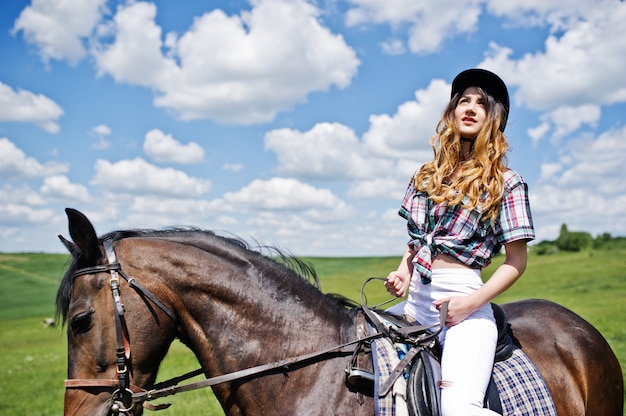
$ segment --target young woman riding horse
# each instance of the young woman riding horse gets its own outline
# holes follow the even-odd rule
[[[68,376],[64,414],[104,416],[117,408],[118,414],[137,415],[142,414],[141,400],[150,400],[145,394],[133,405],[133,396],[152,389],[162,360],[176,336],[194,352],[206,376],[212,378],[306,354],[322,351],[355,340],[357,310],[347,307],[335,297],[323,294],[317,288],[288,267],[249,249],[240,242],[200,231],[120,231],[98,238],[90,221],[80,212],[67,208],[71,241],[64,240],[74,259],[59,288],[56,304],[68,325]],[[540,371],[552,393],[559,415],[622,416],[623,382],[619,363],[604,338],[589,324],[573,313],[553,303],[538,301],[524,301],[503,305],[518,341]],[[226,415],[373,415],[373,401],[367,397],[362,401],[344,385],[345,369],[352,357],[333,353],[259,374],[234,379],[212,387]]]

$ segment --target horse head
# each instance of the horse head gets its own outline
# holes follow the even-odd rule
[[[156,299],[167,299],[163,286],[158,279],[145,279],[139,275],[132,275],[139,283],[125,282],[128,276],[120,277],[123,258],[116,259],[112,241],[99,240],[91,223],[81,212],[67,208],[69,229],[73,242],[59,236],[72,255],[72,264],[64,277],[57,295],[57,309],[67,327],[68,353],[68,378],[66,382],[65,415],[87,414],[92,415],[125,414],[130,415],[140,415],[143,409],[132,402],[132,392],[151,387],[154,383],[159,365],[176,334],[176,324],[168,307]],[[160,306],[156,307],[146,294],[153,296]],[[145,290],[137,290],[137,285]]]

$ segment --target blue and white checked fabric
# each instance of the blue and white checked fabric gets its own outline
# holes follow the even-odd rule
[[[557,416],[553,400],[545,382],[534,365],[521,349],[515,348],[511,357],[506,360],[494,364],[493,377],[499,392],[504,416]]]
[[[553,400],[545,382],[534,365],[521,349],[515,348],[510,358],[494,364],[493,378],[499,392],[504,416],[557,416]],[[384,383],[400,360],[396,347],[388,339],[382,338],[372,342],[375,376],[375,392],[379,391],[380,385]],[[398,393],[396,388],[383,397],[379,397],[375,393],[375,416],[397,416],[406,414],[406,406],[405,397]],[[398,381],[406,387],[405,380],[401,376]]]
[[[397,416],[408,415],[408,411],[406,403],[406,381],[404,377],[400,376],[396,381],[393,388],[384,397],[379,397],[380,386],[384,383],[391,374],[394,369],[400,362],[398,346],[393,344],[389,339],[383,338],[372,341],[373,361],[375,373],[375,390],[374,404],[376,416]]]

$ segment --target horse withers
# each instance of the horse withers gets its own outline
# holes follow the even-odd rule
[[[60,285],[57,296],[57,309],[67,324],[68,350],[68,375],[65,405],[65,415],[143,414],[142,403],[148,403],[160,364],[176,336],[194,352],[207,378],[226,381],[211,385],[226,415],[374,415],[373,402],[368,396],[363,398],[346,388],[343,375],[351,355],[330,347],[349,343],[355,339],[357,310],[334,296],[324,294],[312,283],[283,262],[251,250],[241,241],[198,230],[131,230],[114,232],[99,238],[87,217],[74,209],[66,209],[72,242],[62,238],[73,260]],[[559,415],[621,416],[623,409],[623,381],[620,365],[606,341],[596,329],[571,311],[549,302],[529,300],[503,305],[518,341],[540,371],[552,394]],[[263,365],[280,362],[288,357],[309,357],[267,370]],[[301,263],[295,262],[301,272],[308,269]],[[241,371],[261,367],[259,372]]]

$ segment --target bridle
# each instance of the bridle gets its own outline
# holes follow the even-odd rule
[[[116,379],[67,379],[64,384],[66,388],[73,389],[105,388],[113,389],[111,396],[109,414],[128,414],[137,402],[133,399],[135,394],[146,391],[141,388],[130,384],[129,376],[131,352],[129,339],[125,316],[125,311],[120,292],[120,276],[135,290],[144,298],[149,300],[167,314],[173,321],[177,323],[176,315],[147,289],[134,279],[126,275],[122,270],[121,265],[117,262],[112,240],[106,238],[103,243],[107,258],[108,264],[80,269],[75,272],[72,277],[74,279],[79,276],[104,272],[110,272],[110,289],[113,299],[117,346],[116,347]],[[149,405],[154,410],[158,410],[158,406]]]
[[[80,389],[101,388],[112,389],[108,414],[117,415],[128,415],[138,403],[148,410],[160,410],[170,407],[168,403],[155,405],[148,401],[182,392],[195,390],[263,374],[289,371],[289,367],[299,363],[305,365],[311,364],[324,357],[342,356],[355,354],[354,348],[345,348],[361,345],[372,340],[383,337],[394,339],[405,339],[413,334],[421,333],[437,325],[412,326],[393,330],[375,325],[378,331],[373,334],[323,350],[284,359],[277,361],[182,385],[177,383],[205,373],[201,368],[177,377],[158,383],[149,391],[130,383],[130,361],[131,353],[124,308],[120,292],[120,276],[141,296],[154,304],[169,316],[177,324],[176,315],[147,289],[133,278],[122,271],[121,265],[117,262],[112,239],[104,239],[103,243],[108,263],[75,271],[72,279],[83,275],[110,272],[110,288],[113,300],[117,342],[116,351],[117,366],[115,379],[69,379],[64,382],[66,389]],[[374,318],[370,310],[361,299],[362,311],[370,322]],[[421,343],[436,336],[437,332],[412,340],[417,343]],[[446,304],[439,327],[442,328],[445,323]],[[363,286],[368,282],[379,278],[368,278]]]

